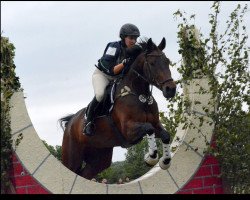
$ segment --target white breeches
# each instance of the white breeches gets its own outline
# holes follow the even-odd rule
[[[92,84],[94,89],[94,93],[97,101],[99,102],[103,99],[105,91],[106,86],[108,85],[110,81],[115,79],[116,78],[107,75],[98,69],[95,69],[95,70],[92,76]]]

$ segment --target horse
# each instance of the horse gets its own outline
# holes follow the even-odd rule
[[[157,103],[152,95],[152,87],[154,86],[161,90],[165,98],[173,98],[176,92],[176,85],[171,76],[171,72],[169,68],[170,61],[162,51],[166,45],[166,41],[164,37],[157,47],[151,38],[140,42],[141,50],[135,58],[125,75],[117,81],[114,97],[113,107],[111,111],[108,115],[101,116],[94,119],[95,128],[95,132],[94,136],[86,136],[83,132],[86,108],[80,110],[74,114],[69,115],[59,119],[60,124],[64,131],[62,146],[62,164],[80,176],[90,180],[96,176],[96,175],[111,166],[113,150],[114,146],[128,147],[135,145],[142,140],[144,136],[147,136],[149,145],[149,151],[144,158],[145,162],[150,165],[155,165],[158,161],[157,148],[155,142],[155,137],[161,139],[163,146],[163,155],[159,162],[159,166],[163,169],[167,169],[170,165],[171,158],[170,151],[170,134],[164,128],[159,119],[159,112]]]

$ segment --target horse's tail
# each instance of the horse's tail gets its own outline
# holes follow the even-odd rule
[[[67,125],[70,120],[74,115],[75,114],[72,114],[68,115],[59,119],[59,121],[60,125],[63,130],[64,131],[67,126]]]

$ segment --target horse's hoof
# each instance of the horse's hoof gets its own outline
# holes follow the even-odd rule
[[[158,157],[158,153],[156,156],[156,158],[152,158],[149,153],[145,154],[144,159],[144,160],[149,166],[153,166],[157,164],[159,159]]]
[[[161,169],[165,170],[169,168],[171,164],[171,158],[165,158],[165,160],[162,156],[159,161],[159,165],[161,168]]]

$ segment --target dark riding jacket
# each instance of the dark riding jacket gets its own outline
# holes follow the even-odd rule
[[[114,71],[113,73],[114,66],[122,62],[123,59],[127,58],[126,51],[126,46],[124,42],[122,41],[115,41],[117,42],[112,42],[108,43],[104,51],[103,55],[98,61],[98,65],[96,65],[97,68],[106,74],[111,76],[115,76]]]

